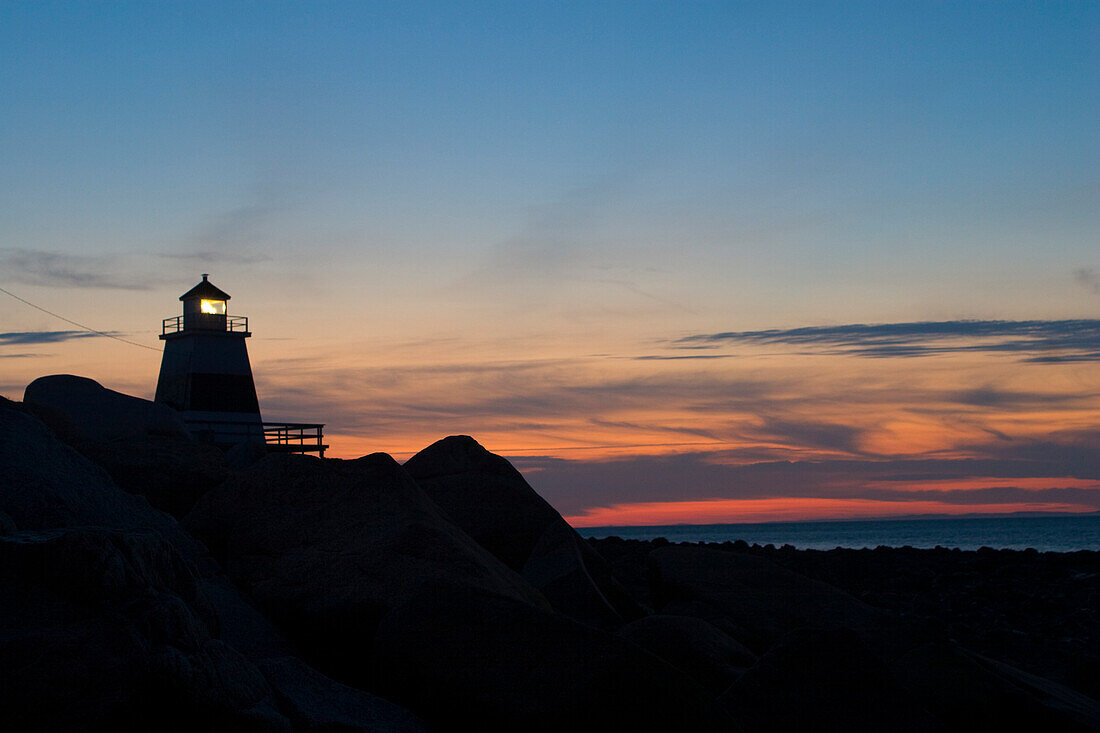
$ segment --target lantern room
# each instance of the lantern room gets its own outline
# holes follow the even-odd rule
[[[227,330],[227,302],[231,297],[208,281],[209,274],[202,274],[202,281],[178,299],[184,303],[182,329]]]

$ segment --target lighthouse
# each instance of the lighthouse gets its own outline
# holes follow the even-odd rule
[[[182,315],[163,319],[161,339],[165,344],[154,401],[176,409],[194,435],[223,448],[247,441],[266,442],[268,448],[290,452],[318,452],[323,457],[322,424],[263,423],[245,341],[251,336],[247,317],[229,315],[227,306],[231,296],[210,282],[208,274],[203,274],[200,282],[178,298],[183,304]]]

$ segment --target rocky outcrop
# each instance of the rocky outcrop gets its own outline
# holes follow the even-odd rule
[[[1100,730],[1100,705],[1090,698],[1053,682],[1024,673],[1007,665],[980,657],[947,640],[920,645],[891,664],[892,676],[922,701],[951,730],[1042,730],[1077,731]]]
[[[61,437],[93,442],[131,442],[151,437],[165,437],[189,442],[190,436],[178,413],[170,407],[105,388],[93,380],[73,375],[53,375],[38,378],[25,388],[24,403],[42,417]]]
[[[527,482],[507,460],[488,451],[469,436],[451,436],[433,444],[408,460],[404,467],[424,491],[452,521],[483,547],[538,588],[557,611],[593,625],[612,628],[643,614],[640,607],[613,577],[607,564]]]
[[[363,691],[333,682],[294,657],[283,657],[261,661],[259,666],[272,689],[282,711],[288,716],[298,733],[327,733],[331,731],[374,733],[427,733],[428,729],[420,720],[404,709],[383,699]]]
[[[1032,628],[1027,648],[1041,651],[1028,661],[1048,664],[1061,660],[1049,650],[1072,641],[1082,652],[1078,664],[1088,670],[1100,627],[1085,608],[1098,588],[1100,553],[1086,552],[1038,557],[1038,553],[896,549],[812,551],[753,546],[740,542],[707,545],[671,544],[663,540],[643,542],[612,538],[590,541],[637,586],[648,575],[644,592],[662,614],[701,620],[751,648],[760,658],[737,676],[718,700],[751,731],[837,730],[1010,730],[1079,731],[1100,729],[1100,703],[1080,690],[975,653],[949,637],[946,629],[986,644],[988,623],[1007,624],[1036,612],[1049,621],[1042,629]],[[704,644],[691,654],[692,642],[666,639],[646,627],[664,616],[653,616],[619,631],[701,680],[716,655]],[[1075,669],[1053,666],[1048,671],[1057,678],[1093,682]],[[865,602],[821,579],[836,581],[873,602]],[[1004,581],[1013,577],[1027,578],[1027,588]],[[713,686],[723,670],[708,673]],[[947,584],[964,586],[945,596]],[[1078,638],[1063,638],[1064,630],[1073,629]],[[971,628],[972,619],[981,619],[981,628]]]
[[[213,617],[190,571],[175,549],[157,534],[84,528],[21,533],[0,539],[0,634],[0,722],[5,730],[174,730],[217,729],[290,731],[290,724],[280,713],[264,676],[244,656],[210,635],[208,623]]]
[[[155,531],[186,556],[197,557],[205,552],[193,538],[182,531],[171,517],[151,507],[145,499],[121,491],[105,471],[72,448],[62,443],[42,422],[15,403],[5,400],[0,405],[0,507],[21,531],[91,526],[123,530]]]
[[[672,731],[739,731],[736,721],[721,712],[711,696],[662,661],[623,639],[536,607],[468,588],[424,590],[390,612],[378,627],[375,657],[378,678],[389,697],[423,714],[442,729],[498,731]]]
[[[757,653],[762,653],[786,633],[804,627],[853,630],[876,652],[892,656],[900,653],[923,640],[919,630],[828,585],[785,569],[759,557],[695,546],[672,545],[655,549],[648,558],[655,605],[660,608],[673,601],[701,602],[717,610],[742,630],[738,640]]]
[[[25,390],[24,405],[73,448],[106,470],[116,484],[125,491],[145,497],[152,505],[179,517],[189,511],[198,497],[226,479],[229,469],[226,456],[217,447],[197,443],[192,439],[177,412],[167,406],[109,390],[90,379],[68,375],[53,375],[35,380]]]
[[[365,661],[376,626],[382,617],[420,591],[447,586],[465,587],[509,597],[521,603],[546,604],[542,597],[522,579],[448,521],[399,465],[385,454],[375,454],[352,461],[323,460],[307,456],[272,455],[203,497],[183,525],[208,545],[234,581],[252,597],[260,609],[296,641],[321,668],[343,681],[363,683],[366,677]]]
[[[756,656],[741,644],[709,623],[699,618],[683,615],[663,615],[658,614],[641,618],[619,629],[617,634],[668,662],[717,695],[725,690],[748,668],[756,664]]]
[[[22,405],[0,398],[0,730],[359,730],[420,731],[420,723],[391,704],[343,687],[302,664],[279,664],[291,647],[229,582],[200,542],[181,530],[175,520],[115,486],[105,471],[62,442]]]
[[[897,683],[879,658],[867,649],[852,631],[802,628],[789,633],[773,644],[757,663],[743,674],[721,698],[724,704],[742,718],[749,729],[763,733],[778,733],[782,731],[885,731],[923,733],[945,729]]]
[[[1100,708],[1094,696],[1099,630],[1093,603],[1100,587],[1100,553],[1057,554],[896,550],[808,552],[732,543],[706,546],[620,540],[582,541],[506,462],[465,437],[442,440],[408,462],[416,478],[382,453],[347,462],[244,450],[208,463],[187,436],[163,428],[154,408],[82,380],[55,377],[27,392],[41,400],[30,407],[0,399],[0,730],[110,729],[307,731],[592,730],[1000,730],[1082,731],[1100,729]],[[48,395],[91,395],[119,414],[119,433],[107,441],[89,438],[79,410]],[[182,525],[135,493],[154,498],[156,485],[198,500]],[[66,445],[35,414],[66,434]]]

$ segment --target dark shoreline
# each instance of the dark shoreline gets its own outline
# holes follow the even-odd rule
[[[662,538],[643,540],[589,537],[587,541],[609,561],[614,573],[642,603],[652,603],[649,553],[663,547],[701,548],[741,556],[753,556],[843,591],[868,605],[907,619],[919,619],[968,649],[1008,663],[1030,673],[1060,682],[1095,698],[1100,697],[1100,555],[1097,551],[1050,552],[984,548],[976,550],[877,547],[873,549],[800,550],[790,546],[749,544],[743,541],[674,543]]]

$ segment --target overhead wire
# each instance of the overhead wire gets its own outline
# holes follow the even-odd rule
[[[111,333],[99,330],[72,320],[33,303],[1,287],[0,292],[1,292],[29,306],[58,319],[92,333],[109,338],[134,346],[159,352],[162,351],[160,349],[126,339]]]

